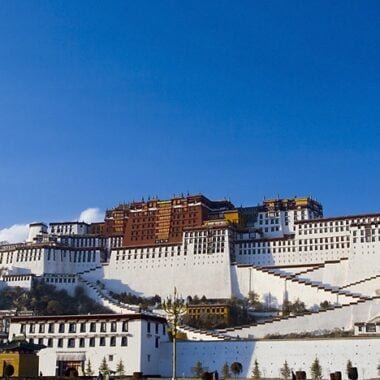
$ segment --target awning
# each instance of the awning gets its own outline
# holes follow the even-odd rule
[[[57,361],[84,361],[86,360],[86,356],[85,353],[81,352],[76,352],[78,353],[72,352],[68,353],[60,352],[62,353],[57,353]]]

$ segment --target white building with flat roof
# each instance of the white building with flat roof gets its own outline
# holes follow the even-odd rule
[[[161,317],[143,314],[107,314],[105,315],[79,315],[57,316],[18,316],[10,318],[9,338],[23,334],[29,342],[46,345],[46,348],[40,351],[40,370],[44,376],[66,376],[70,374],[84,375],[90,361],[94,374],[98,374],[98,370],[104,358],[110,369],[115,371],[118,364],[122,360],[126,375],[131,375],[135,372],[141,372],[145,375],[158,375],[161,344],[169,341],[166,320]]]

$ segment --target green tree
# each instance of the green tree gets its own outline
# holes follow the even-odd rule
[[[192,368],[192,372],[196,378],[201,378],[204,371],[202,364],[200,361],[197,361],[194,367]]]
[[[320,310],[325,310],[329,308],[330,306],[331,308],[331,303],[328,301],[326,300],[320,303]]]
[[[236,380],[238,376],[241,372],[242,372],[243,368],[242,364],[238,362],[233,362],[230,368],[232,373],[234,374],[235,378]]]
[[[286,300],[284,300],[282,307],[282,312],[283,316],[288,316],[290,314],[291,310],[291,306],[292,306],[290,301]]]
[[[229,379],[231,376],[230,369],[228,364],[227,362],[223,365],[222,370],[222,375],[224,379]]]
[[[88,376],[92,376],[94,375],[94,371],[92,369],[91,363],[89,359],[87,362],[87,363],[85,371],[85,375]]]
[[[305,312],[306,310],[306,308],[304,302],[301,302],[297,297],[297,300],[293,303],[292,308],[292,312],[295,314],[301,314]]]
[[[259,368],[259,365],[257,359],[255,359],[254,366],[252,373],[252,375],[251,379],[254,380],[260,380],[261,378],[261,372]]]
[[[109,374],[110,372],[110,370],[106,360],[106,357],[104,357],[99,368],[99,372],[103,375]]]
[[[65,309],[63,305],[57,300],[49,300],[46,306],[46,310],[48,315],[56,315],[65,314]]]
[[[292,314],[296,315],[298,314],[302,314],[307,310],[304,302],[303,302],[298,299],[297,300],[293,302],[293,303],[287,300],[283,302],[282,311],[283,311],[283,315],[287,315]]]
[[[322,368],[317,357],[316,357],[311,367],[311,374],[312,380],[321,380],[322,378]]]
[[[259,294],[253,291],[249,291],[248,296],[248,304],[256,309],[261,309],[262,307],[262,303],[261,305]]]
[[[350,376],[350,372],[353,366],[351,360],[348,360],[346,366],[346,373],[348,377]]]
[[[120,376],[125,376],[125,368],[122,360],[120,359],[119,363],[117,365],[116,370],[116,374]]]
[[[291,375],[291,372],[289,367],[287,361],[285,361],[283,366],[280,370],[281,375],[283,379],[283,380],[287,380],[290,379]]]

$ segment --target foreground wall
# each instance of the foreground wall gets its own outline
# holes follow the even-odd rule
[[[313,361],[317,356],[322,367],[322,374],[324,379],[329,378],[329,372],[342,371],[342,378],[346,378],[345,368],[348,360],[352,361],[353,365],[358,367],[359,378],[375,378],[378,374],[377,368],[380,356],[380,338],[342,338],[338,339],[318,339],[284,340],[235,341],[179,342],[177,347],[178,351],[177,370],[178,376],[192,376],[191,370],[199,360],[207,371],[217,370],[220,375],[224,363],[240,362],[243,366],[241,377],[251,377],[254,362],[257,358],[263,377],[280,378],[280,369],[286,360],[290,368],[295,371],[302,369],[307,372],[307,377],[311,378],[310,368]],[[161,375],[167,377],[171,376],[170,360],[166,359],[171,357],[171,343],[163,344]]]

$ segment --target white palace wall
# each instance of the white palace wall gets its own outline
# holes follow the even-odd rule
[[[231,270],[236,272],[237,282],[235,284],[237,288],[233,288],[233,294],[248,297],[249,291],[253,291],[260,296],[260,301],[266,304],[271,303],[267,306],[277,307],[281,306],[285,296],[289,301],[293,302],[299,299],[308,307],[318,306],[322,301],[328,301],[333,304],[337,302],[337,296],[332,292],[305,284],[280,277],[263,271],[258,268],[252,267],[233,265]],[[339,298],[339,303],[347,303],[354,299],[349,296],[340,295]]]
[[[272,378],[279,378],[281,368],[286,360],[290,368],[295,371],[300,370],[305,370],[308,378],[311,378],[310,367],[317,356],[321,364],[323,378],[328,380],[330,372],[342,371],[342,378],[346,378],[346,365],[348,360],[352,360],[353,366],[357,366],[360,379],[378,377],[377,367],[380,355],[380,338],[341,338],[339,339],[266,340],[248,341],[212,341],[194,342],[188,341],[178,342],[177,349],[178,356],[177,365],[177,375],[188,377],[192,376],[191,370],[199,360],[208,371],[218,370],[220,376],[222,368],[226,362],[230,365],[234,362],[240,362],[243,367],[243,372],[239,377],[251,377],[254,361],[257,359],[263,377]],[[162,366],[160,371],[163,377],[171,377],[170,361],[164,359],[171,354],[171,344],[167,343],[162,345]]]
[[[355,303],[335,308],[336,309],[298,316],[291,316],[286,319],[275,320],[247,327],[237,328],[225,331],[224,334],[229,336],[243,338],[263,338],[269,334],[288,334],[296,332],[314,332],[318,331],[340,329],[345,330],[349,330],[353,328],[354,323],[362,321],[366,321],[374,317],[380,313],[380,303],[379,298],[365,301],[358,301]]]
[[[100,264],[101,258],[100,250],[95,248],[87,249],[85,248],[79,249],[68,247],[59,247],[55,246],[43,247],[26,246],[4,251],[0,251],[0,268],[4,268],[12,274],[34,274],[38,276],[48,273],[76,273],[91,268]]]
[[[230,251],[227,232],[225,230],[226,243],[214,252],[196,251],[192,243],[164,248],[156,247],[129,249],[115,249],[111,251],[109,264],[103,267],[104,276],[101,280],[107,289],[117,292],[127,291],[144,296],[152,296],[159,294],[162,298],[172,293],[174,286],[183,297],[196,295],[200,297],[205,295],[209,298],[230,298],[232,294],[230,266]],[[96,279],[100,272],[94,271],[83,275],[87,278]]]
[[[310,281],[322,283],[326,285],[337,286],[342,286],[346,284],[348,265],[348,259],[340,259],[342,260],[331,262],[326,262],[321,268],[299,275],[299,278],[309,279]]]
[[[364,280],[376,275],[380,273],[380,240],[372,242],[353,243],[349,260],[346,280],[346,284],[350,284],[354,282]],[[380,286],[380,279],[379,284]]]

